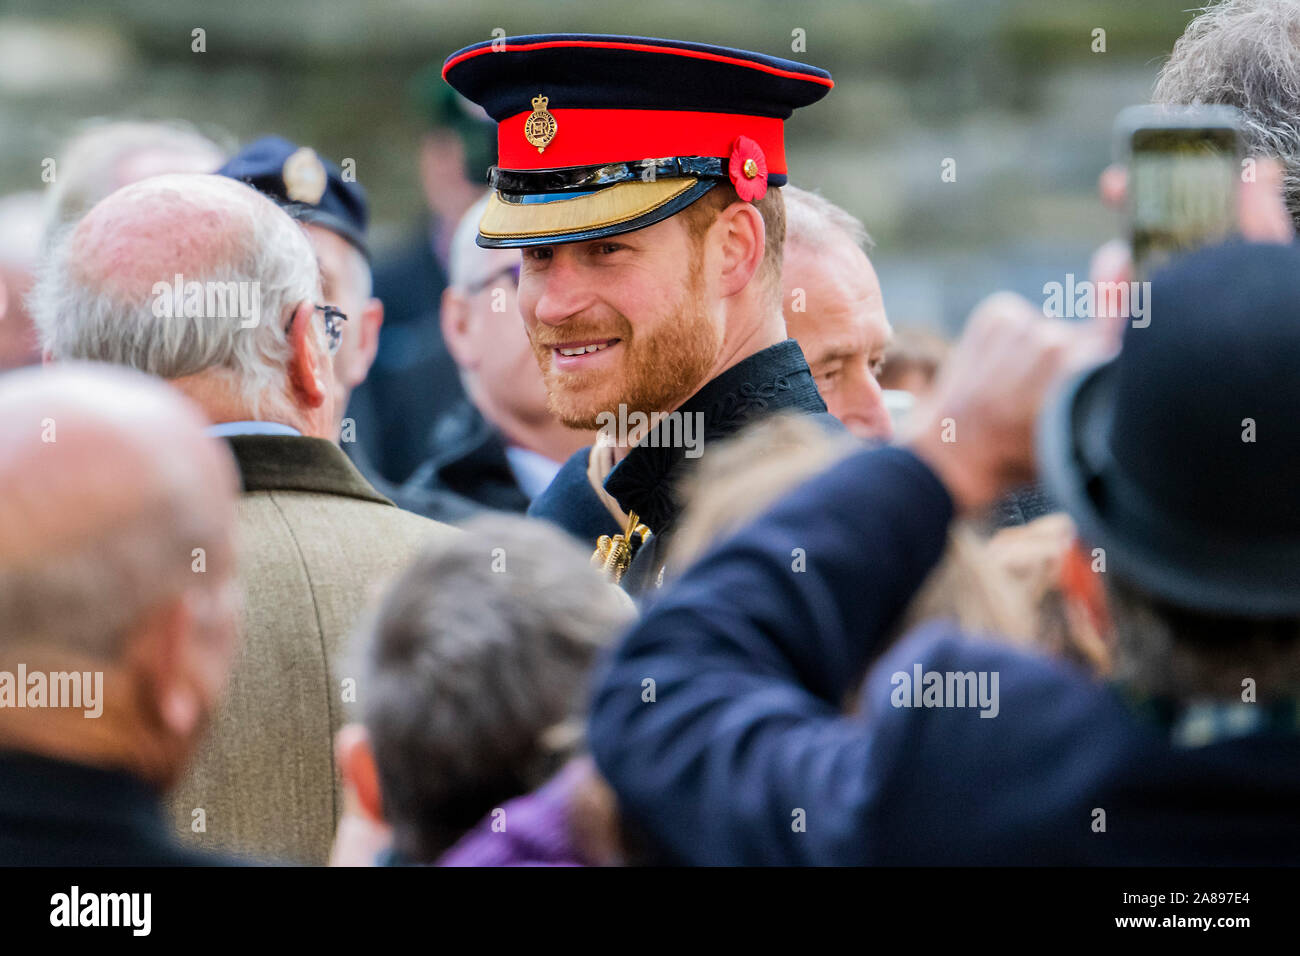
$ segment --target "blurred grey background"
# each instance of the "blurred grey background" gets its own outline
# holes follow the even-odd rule
[[[5,0],[0,10],[0,192],[43,188],[40,165],[83,120],[99,116],[187,119],[209,134],[240,141],[275,131],[333,158],[351,157],[372,200],[379,249],[409,237],[423,217],[416,151],[424,125],[407,92],[413,74],[465,45],[490,38],[497,27],[509,35],[544,32],[629,33],[731,45],[812,63],[830,70],[837,85],[822,102],[796,115],[786,130],[793,182],[823,192],[861,217],[878,244],[874,254],[892,321],[954,331],[982,294],[1008,287],[1040,299],[1043,282],[1086,271],[1090,250],[1119,231],[1120,219],[1097,200],[1096,177],[1111,156],[1111,122],[1122,105],[1146,100],[1163,59],[1193,14],[1177,0],[785,0],[672,0],[615,4],[593,0],[282,0],[220,4],[205,0]],[[191,51],[193,29],[206,32],[206,52]],[[941,180],[944,159],[955,159],[956,181]],[[1094,52],[1097,30],[1104,30],[1105,52]],[[799,30],[806,48],[794,51]]]

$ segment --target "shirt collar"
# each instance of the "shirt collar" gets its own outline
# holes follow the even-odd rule
[[[521,490],[530,500],[536,497],[550,485],[562,465],[541,454],[525,448],[507,445],[504,450],[511,470]]]
[[[209,435],[215,437],[228,437],[236,435],[284,435],[301,436],[301,432],[290,426],[274,422],[250,420],[214,424],[206,430]]]

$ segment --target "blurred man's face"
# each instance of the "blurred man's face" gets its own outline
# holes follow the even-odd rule
[[[341,344],[333,359],[336,411],[342,416],[351,391],[365,379],[374,356],[366,350],[363,317],[369,298],[369,268],[362,255],[351,244],[334,232],[321,226],[306,224],[304,228],[318,259],[322,285],[322,304],[332,305],[342,310],[349,318],[343,324]]]
[[[829,411],[857,437],[885,441],[892,437],[892,427],[877,378],[892,331],[887,319],[878,279],[865,253],[847,239],[825,248],[810,248],[801,242],[786,245],[783,268],[784,310],[788,334],[798,341]],[[794,311],[802,303],[803,311]]]
[[[696,248],[678,215],[640,230],[598,240],[524,249],[518,302],[548,393],[551,411],[571,428],[597,429],[597,414],[626,405],[628,411],[672,411],[702,385],[714,365],[723,339],[723,323],[711,306],[701,264],[707,250]]]
[[[518,288],[521,263],[519,251],[479,249],[476,253],[474,278],[465,289],[454,290],[452,309],[464,309],[466,313],[456,355],[457,361],[473,376],[474,387],[492,408],[505,410],[514,417],[531,424],[541,424],[552,417],[547,409],[547,394],[529,338],[519,314]]]

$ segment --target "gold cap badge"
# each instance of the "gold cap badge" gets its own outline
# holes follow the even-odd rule
[[[532,99],[533,112],[529,115],[525,123],[524,132],[526,140],[541,153],[552,140],[556,133],[558,125],[554,117],[547,109],[548,97],[539,95]]]
[[[302,147],[289,156],[282,168],[282,175],[287,197],[290,201],[316,205],[324,194],[327,184],[327,174],[323,164],[315,152],[310,147]]]

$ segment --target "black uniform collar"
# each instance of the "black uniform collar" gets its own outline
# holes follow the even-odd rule
[[[704,413],[703,443],[727,438],[753,420],[778,410],[795,409],[814,413],[826,411],[826,405],[817,391],[811,372],[796,341],[788,339],[748,357],[710,381],[678,409],[683,414]],[[676,519],[679,505],[674,494],[682,463],[689,461],[684,447],[663,447],[646,437],[609,473],[604,486],[625,512],[634,512],[656,535],[665,533]]]

